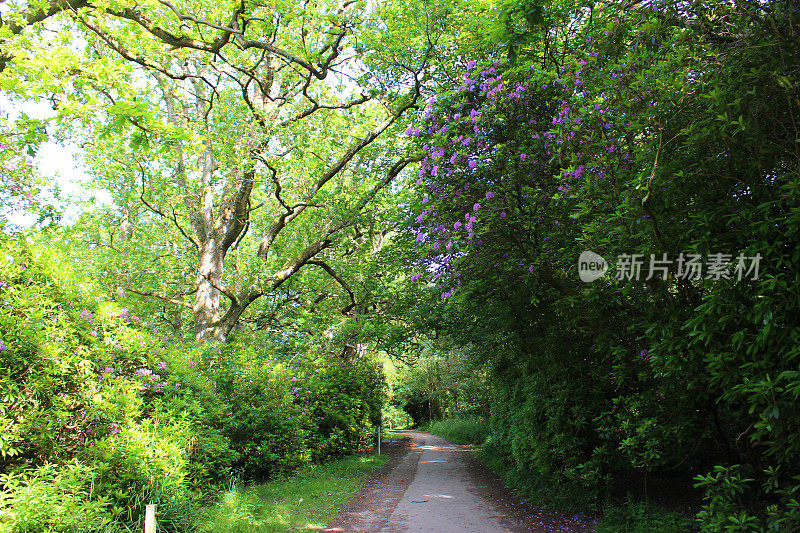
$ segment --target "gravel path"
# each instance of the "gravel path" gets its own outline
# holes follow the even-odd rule
[[[527,506],[505,487],[503,482],[476,460],[470,447],[455,444],[445,439],[420,431],[401,431],[408,438],[407,445],[395,444],[389,461],[324,530],[325,532],[442,533],[485,533],[552,532],[566,531],[587,532],[593,530],[591,522],[584,517],[566,516]]]

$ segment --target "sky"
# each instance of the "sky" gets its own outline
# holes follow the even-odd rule
[[[34,160],[34,164],[41,174],[60,189],[62,198],[77,197],[87,198],[91,196],[102,198],[100,192],[92,189],[85,184],[88,180],[86,169],[81,161],[82,151],[80,147],[73,143],[68,142],[64,144],[48,141],[42,145]],[[54,117],[55,114],[47,101],[21,103],[9,101],[7,97],[0,92],[0,110],[12,120],[19,116],[23,112],[35,119],[45,120]],[[9,221],[13,226],[30,227],[36,222],[36,216],[20,212],[16,212],[9,217]],[[73,222],[79,213],[77,207],[67,207],[62,220],[65,223]],[[45,201],[53,198],[45,192]]]
[[[34,160],[34,164],[41,174],[60,189],[62,198],[76,197],[83,198],[95,197],[102,202],[110,202],[110,197],[105,193],[88,187],[83,183],[88,183],[88,176],[85,168],[81,161],[82,149],[74,143],[59,144],[54,142],[47,142],[42,145]],[[12,121],[22,112],[34,118],[42,120],[53,118],[55,113],[47,100],[26,102],[10,101],[5,94],[0,93],[0,112]],[[17,211],[7,219],[13,226],[30,227],[35,223],[37,217]],[[68,205],[61,223],[74,222],[80,212],[78,207]],[[14,3],[0,0],[0,15],[11,10]],[[53,198],[45,192],[42,200],[49,201]]]

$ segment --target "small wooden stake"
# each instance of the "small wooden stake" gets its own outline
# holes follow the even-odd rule
[[[155,504],[147,504],[146,507],[145,520],[144,533],[156,533],[157,531],[156,513],[157,505]]]
[[[381,428],[380,424],[377,428],[377,454],[380,455],[381,451]]]

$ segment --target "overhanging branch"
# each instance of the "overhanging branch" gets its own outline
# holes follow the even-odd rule
[[[128,287],[124,289],[139,295],[152,297],[177,305],[191,310],[193,308],[190,304],[172,297],[161,295],[152,291],[143,291],[135,289]],[[194,289],[194,290],[182,293],[175,296],[184,296],[195,293],[198,289]]]
[[[355,296],[351,288],[347,282],[337,274],[335,270],[322,260],[312,259],[306,263],[318,266],[322,268],[337,282],[343,287],[350,297],[351,303],[344,307],[341,311],[342,314],[347,314],[356,306]]]

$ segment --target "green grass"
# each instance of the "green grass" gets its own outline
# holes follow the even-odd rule
[[[382,441],[391,440],[399,440],[404,438],[404,435],[395,432],[391,430],[384,430],[381,435],[381,439]]]
[[[315,531],[322,528],[354,494],[363,487],[367,473],[381,466],[387,459],[386,455],[365,455],[351,457],[313,466],[286,480],[253,485],[243,488],[235,487],[221,495],[217,504],[203,510],[201,522],[197,528],[201,531],[220,533],[256,533],[298,531]]]
[[[425,431],[460,444],[483,445],[490,433],[490,428],[488,420],[477,418],[461,418],[457,419],[434,420],[422,428]]]

